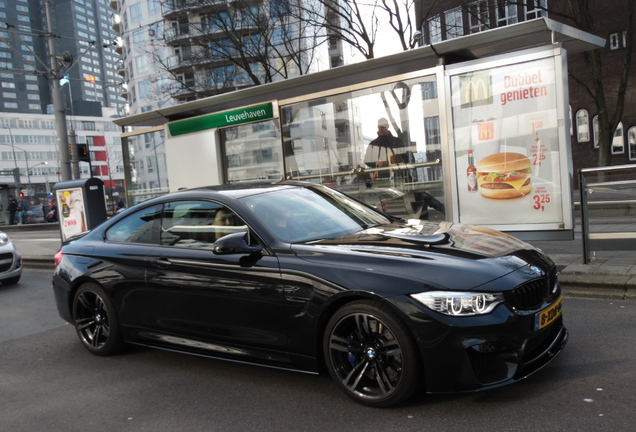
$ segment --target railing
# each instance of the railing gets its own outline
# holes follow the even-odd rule
[[[584,261],[585,265],[595,260],[596,250],[612,251],[619,250],[636,250],[636,165],[621,165],[617,166],[582,169],[579,172],[581,223]]]

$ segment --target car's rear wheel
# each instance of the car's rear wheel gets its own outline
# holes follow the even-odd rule
[[[73,305],[73,316],[77,333],[84,346],[91,352],[97,355],[109,355],[114,354],[123,348],[123,342],[114,307],[103,289],[94,283],[88,283],[81,286],[75,294]]]
[[[386,407],[402,402],[412,395],[420,385],[420,362],[416,347],[408,330],[398,316],[387,308],[371,301],[356,301],[345,306],[336,312],[328,323],[324,338],[324,350],[326,365],[332,377],[349,397],[365,405],[377,407]]]

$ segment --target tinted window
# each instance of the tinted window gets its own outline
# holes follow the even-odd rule
[[[134,213],[121,220],[111,227],[106,233],[107,240],[117,242],[148,243],[158,243],[161,211],[162,205],[158,205],[149,207]]]
[[[161,231],[161,245],[205,249],[212,249],[214,242],[225,235],[236,232],[247,232],[247,227],[238,216],[226,207],[216,203],[205,201],[177,201],[165,204],[163,213]]]

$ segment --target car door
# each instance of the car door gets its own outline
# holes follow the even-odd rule
[[[248,226],[231,210],[217,203],[206,201],[176,201],[164,204],[160,245],[152,253],[151,261],[153,265],[147,279],[147,290],[142,301],[149,312],[144,313],[149,321],[142,324],[157,333],[152,337],[164,338],[169,335],[182,337],[169,339],[170,343],[190,345],[197,340],[196,348],[214,350],[237,355],[253,353],[250,349],[285,350],[287,338],[283,290],[277,257],[266,253],[254,255],[246,254],[216,255],[212,249],[216,240],[226,234],[237,232],[248,232]],[[214,342],[206,344],[202,341]]]

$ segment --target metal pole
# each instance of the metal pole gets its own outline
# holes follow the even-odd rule
[[[28,163],[28,154],[25,149],[24,151],[26,167],[26,171],[28,184],[28,188],[27,190],[28,196],[31,196],[31,188],[30,169]]]
[[[66,120],[64,104],[58,80],[58,73],[57,58],[55,48],[55,42],[53,37],[54,23],[52,7],[53,9],[52,1],[46,0],[45,5],[47,26],[49,34],[48,44],[49,48],[51,71],[52,93],[52,97],[55,113],[56,128],[58,140],[58,147],[61,177],[64,182],[72,179],[71,173],[70,154],[76,154],[76,149],[70,147],[68,140]]]

